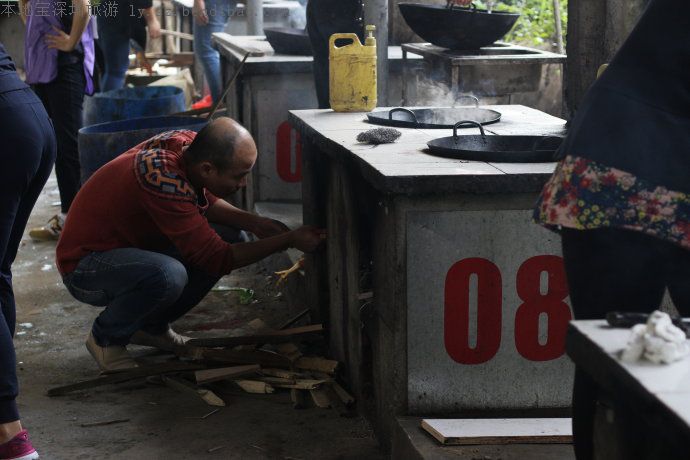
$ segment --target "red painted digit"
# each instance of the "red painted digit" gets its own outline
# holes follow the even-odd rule
[[[499,350],[501,338],[502,318],[502,288],[500,271],[497,266],[488,260],[480,258],[468,258],[455,263],[447,273],[445,284],[445,298],[444,339],[446,351],[453,360],[462,364],[479,364],[491,360]],[[470,348],[469,314],[470,310],[470,278],[474,273],[477,277],[477,323],[476,344],[474,348]]]
[[[289,183],[300,182],[302,178],[301,164],[302,150],[300,134],[292,128],[288,121],[284,121],[278,128],[276,135],[276,161],[277,173],[282,180]],[[292,158],[293,148],[292,135],[293,131],[295,136],[294,145],[294,172],[292,165]]]
[[[546,361],[556,359],[564,353],[566,332],[571,316],[570,308],[564,300],[568,295],[568,288],[562,257],[547,255],[533,257],[525,261],[518,270],[516,278],[516,285],[518,296],[523,302],[516,311],[515,324],[515,342],[517,350],[524,358],[534,361]],[[546,343],[542,345],[539,341],[539,318],[542,313],[546,313],[548,320],[548,330]],[[545,294],[540,293],[541,275],[545,271],[548,275],[548,288]]]

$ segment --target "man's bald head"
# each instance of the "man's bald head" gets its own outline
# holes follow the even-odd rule
[[[230,118],[220,117],[208,123],[198,134],[184,153],[185,159],[189,165],[194,165],[205,161],[209,162],[223,172],[230,168],[238,151],[255,150],[254,142],[250,134],[241,124]]]

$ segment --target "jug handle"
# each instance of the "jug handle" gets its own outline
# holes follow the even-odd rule
[[[345,46],[349,46],[351,45],[346,45],[342,47],[335,47],[335,41],[339,39],[351,39],[353,42],[353,44],[361,44],[358,36],[354,33],[335,33],[330,36],[329,41],[329,48],[332,49],[344,48]]]

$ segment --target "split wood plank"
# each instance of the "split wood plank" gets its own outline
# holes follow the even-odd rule
[[[182,378],[170,376],[162,376],[163,382],[168,386],[178,391],[194,395],[198,397],[211,406],[221,407],[225,407],[225,402],[212,391],[204,388],[199,387],[192,383]]]
[[[302,356],[302,353],[298,346],[293,343],[289,342],[287,343],[281,344],[276,347],[278,353],[286,357],[292,362],[296,361],[298,359]]]
[[[259,372],[263,375],[271,377],[276,377],[286,379],[302,379],[306,378],[305,374],[293,371],[281,369],[267,368],[262,368]]]
[[[98,378],[79,382],[72,384],[48,389],[47,396],[60,396],[75,391],[93,388],[106,385],[122,383],[140,378],[179,372],[200,370],[206,367],[202,364],[196,363],[174,362],[158,364],[143,367],[135,368],[131,370],[113,374],[105,375]]]
[[[229,347],[233,347],[241,345],[257,344],[278,343],[289,342],[298,339],[306,338],[315,334],[319,334],[323,332],[323,326],[319,324],[268,332],[253,335],[229,337],[201,338],[190,339],[186,344],[190,346],[208,347],[212,348]]]
[[[295,363],[295,367],[299,369],[322,372],[329,374],[334,374],[339,364],[338,361],[330,360],[324,358],[316,357],[300,357]]]
[[[307,391],[295,389],[291,389],[291,398],[293,405],[293,409],[302,409],[307,407]]]
[[[332,387],[335,393],[344,404],[348,407],[354,404],[355,400],[353,396],[352,396],[332,377],[322,372],[312,371],[311,373],[315,378],[322,379]]]
[[[262,366],[275,367],[290,367],[291,361],[285,357],[279,354],[262,350],[238,350],[216,349],[201,347],[190,347],[186,346],[176,351],[179,355],[190,359],[208,361],[237,364],[258,364]]]
[[[248,365],[211,369],[202,370],[194,372],[195,379],[197,384],[201,384],[238,377],[245,374],[259,371],[261,366],[253,364],[252,365]]]
[[[314,402],[317,407],[322,408],[331,408],[331,401],[326,392],[321,389],[314,389],[309,391]]]
[[[263,377],[256,380],[265,382],[276,388],[309,390],[317,389],[326,382],[322,380],[304,379],[291,380],[293,379],[284,379],[276,377]]]
[[[275,392],[275,389],[271,385],[261,381],[251,380],[235,380],[234,382],[243,390],[248,393],[257,394],[270,394]]]
[[[570,418],[523,418],[521,419],[423,419],[421,426],[441,443],[445,445],[513,444],[546,443],[564,444],[572,442],[572,422]]]
[[[308,308],[299,313],[295,316],[289,319],[281,325],[278,329],[281,330],[285,330],[310,313],[310,309]]]

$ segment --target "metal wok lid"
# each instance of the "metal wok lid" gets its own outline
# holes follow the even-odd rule
[[[555,161],[555,154],[563,139],[562,137],[552,136],[486,135],[481,125],[473,121],[460,121],[453,128],[453,136],[439,138],[431,141],[427,144],[431,154],[451,158],[467,160],[491,162],[530,163],[551,162]],[[457,130],[461,125],[479,127],[481,135],[457,135]]]
[[[435,129],[445,128],[449,129],[454,127],[459,120],[472,120],[482,125],[486,125],[500,121],[501,113],[494,110],[474,107],[433,108],[409,109],[399,107],[386,111],[375,111],[367,114],[369,122],[374,124],[388,126],[412,128]],[[471,126],[461,126],[464,127],[473,127]]]

